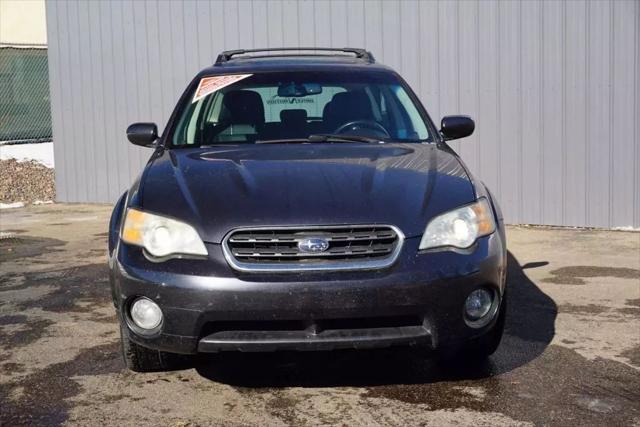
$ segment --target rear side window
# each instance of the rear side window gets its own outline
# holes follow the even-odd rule
[[[287,139],[305,139],[314,134],[349,134],[375,137],[388,141],[403,141],[412,142],[429,140],[430,136],[424,119],[403,86],[392,73],[376,72],[282,72],[255,74],[230,84],[192,102],[193,94],[180,114],[172,139],[172,146],[187,146],[232,143],[251,143],[262,140]]]

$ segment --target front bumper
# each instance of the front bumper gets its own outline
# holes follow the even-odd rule
[[[164,314],[164,321],[160,333],[146,335],[129,328],[130,338],[139,345],[164,351],[188,354],[229,350],[252,351],[297,350],[326,350],[344,348],[369,348],[396,345],[423,345],[433,348],[465,341],[487,332],[494,325],[493,321],[481,328],[473,328],[465,321],[463,308],[467,295],[479,286],[493,289],[497,296],[496,309],[504,292],[506,268],[506,252],[502,234],[495,233],[479,240],[475,246],[465,251],[440,250],[422,253],[418,252],[419,237],[406,239],[399,257],[392,267],[376,271],[280,273],[242,273],[232,270],[225,261],[220,245],[208,245],[209,260],[173,260],[155,264],[145,259],[140,250],[120,244],[111,260],[111,280],[114,303],[122,320],[128,323],[127,306],[135,296],[146,296],[159,304]]]

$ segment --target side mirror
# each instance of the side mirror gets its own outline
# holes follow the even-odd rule
[[[470,117],[461,115],[457,115],[453,116],[446,116],[441,119],[441,129],[440,131],[447,141],[466,137],[472,134],[475,128],[475,123]]]
[[[158,134],[157,125],[154,123],[148,123],[142,122],[132,124],[128,127],[126,132],[128,140],[132,143],[136,145],[147,147],[151,146],[158,138]]]

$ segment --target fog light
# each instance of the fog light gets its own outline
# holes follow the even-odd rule
[[[130,311],[131,318],[136,325],[142,329],[151,330],[156,328],[161,324],[163,316],[161,309],[156,303],[145,297],[142,297],[135,300],[131,306]]]
[[[465,302],[465,310],[466,314],[471,321],[479,320],[488,314],[491,308],[493,301],[493,297],[492,293],[485,289],[477,289],[470,293]]]

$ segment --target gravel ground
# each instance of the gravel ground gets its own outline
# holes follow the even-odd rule
[[[241,426],[302,426],[325,425],[372,426],[602,426],[640,426],[640,233],[625,232],[509,227],[507,231],[509,249],[508,282],[510,298],[505,337],[496,354],[485,365],[443,367],[418,352],[400,348],[366,351],[279,353],[233,353],[203,356],[175,371],[139,374],[125,370],[120,354],[117,320],[110,296],[106,250],[110,206],[56,204],[3,211],[0,230],[6,238],[0,239],[0,426],[32,425]]]
[[[16,159],[0,160],[0,202],[5,203],[19,202],[30,203],[37,201],[47,201],[55,199],[55,190],[54,179],[55,171],[34,161],[30,161],[18,162]]]

